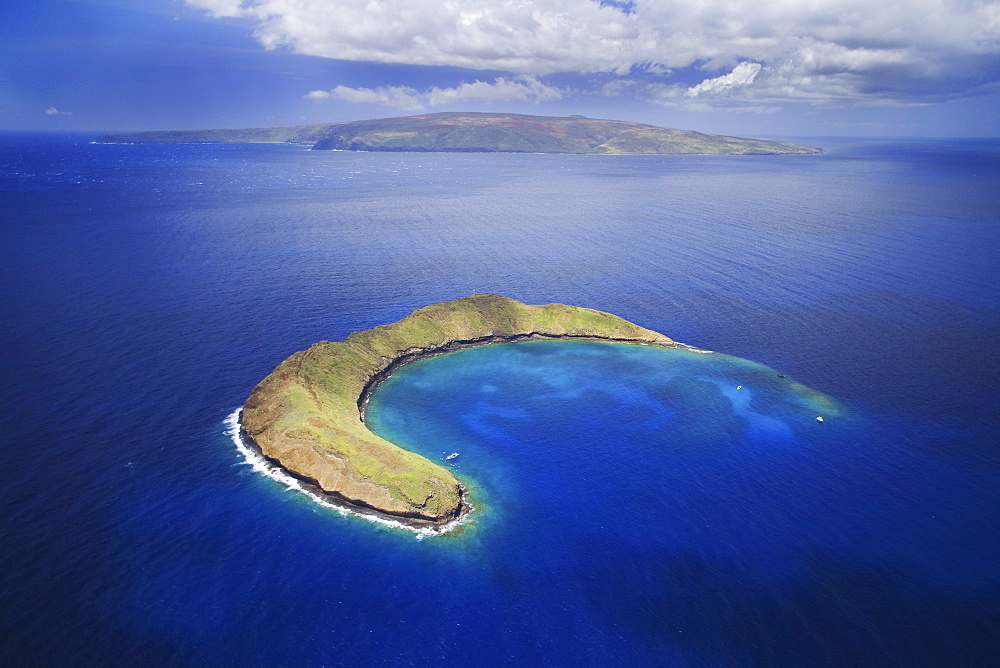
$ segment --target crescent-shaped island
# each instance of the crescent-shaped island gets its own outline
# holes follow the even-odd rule
[[[681,345],[662,334],[644,328],[609,313],[561,304],[529,305],[499,295],[480,294],[422,308],[397,322],[354,333],[340,342],[323,341],[290,356],[254,388],[242,409],[240,433],[246,443],[324,499],[362,514],[372,514],[418,528],[440,528],[462,518],[469,510],[463,487],[449,470],[374,434],[363,423],[367,397],[376,385],[404,363],[466,347],[531,339],[586,339],[674,347]]]

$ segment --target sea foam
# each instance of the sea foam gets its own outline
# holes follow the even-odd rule
[[[300,482],[278,466],[272,464],[246,444],[241,435],[240,409],[238,408],[224,419],[225,434],[229,436],[250,467],[256,472],[275,480],[289,490],[303,494],[318,505],[335,511],[342,516],[353,516],[388,527],[413,533],[418,540],[431,536],[437,536],[449,533],[469,521],[472,509],[461,518],[438,527],[412,527],[401,522],[374,515],[361,513],[330,502],[302,486]]]

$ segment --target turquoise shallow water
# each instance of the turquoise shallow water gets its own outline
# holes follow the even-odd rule
[[[378,388],[371,398],[368,424],[376,433],[455,469],[472,489],[473,503],[481,507],[467,521],[516,538],[527,526],[549,538],[556,534],[605,540],[617,536],[647,541],[646,534],[661,523],[677,521],[669,479],[690,465],[728,459],[762,466],[788,455],[768,451],[809,448],[829,441],[832,432],[841,435],[851,419],[824,398],[758,364],[723,355],[635,345],[558,341],[487,346],[435,358],[404,367]],[[460,458],[444,459],[455,451]]]
[[[470,519],[489,523],[498,515],[512,522],[518,513],[559,516],[553,505],[571,513],[564,524],[576,524],[588,517],[608,523],[620,509],[634,507],[661,520],[664,505],[661,468],[674,466],[671,456],[731,455],[738,450],[766,460],[770,449],[807,448],[852,422],[836,403],[762,365],[720,354],[648,346],[569,341],[543,341],[481,347],[426,360],[404,367],[378,388],[371,398],[367,424],[377,433],[434,460],[443,460],[467,478],[488,508]],[[628,522],[627,529],[643,533],[649,526]],[[445,460],[454,451],[461,459]],[[592,484],[605,481],[598,491]],[[476,482],[484,476],[485,488]]]

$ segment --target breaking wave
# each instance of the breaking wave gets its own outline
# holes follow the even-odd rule
[[[391,528],[403,530],[414,534],[419,541],[430,536],[438,536],[451,532],[468,521],[472,509],[461,518],[439,527],[413,527],[401,522],[374,515],[361,513],[331,502],[303,487],[301,483],[278,466],[272,464],[246,444],[240,434],[241,428],[240,417],[241,409],[237,409],[224,420],[225,434],[229,436],[250,467],[255,471],[276,481],[288,489],[302,494],[319,505],[335,511],[343,516],[353,516]]]

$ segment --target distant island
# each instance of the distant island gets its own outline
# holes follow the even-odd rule
[[[397,322],[354,333],[341,342],[322,341],[287,358],[253,390],[242,409],[240,430],[244,441],[323,498],[363,514],[373,514],[415,527],[441,527],[461,518],[469,510],[464,488],[449,470],[371,433],[363,422],[368,394],[399,366],[415,360],[471,346],[535,339],[583,339],[677,347],[683,346],[665,336],[605,312],[559,304],[529,305],[498,295],[480,294],[422,308]]]
[[[165,131],[106,134],[97,139],[98,143],[289,143],[308,145],[317,150],[424,152],[505,152],[627,155],[632,154],[711,154],[734,155],[765,154],[812,154],[822,152],[818,148],[774,141],[693,132],[624,121],[591,119],[581,116],[555,117],[508,114],[443,112],[412,116],[337,123],[268,128]]]

